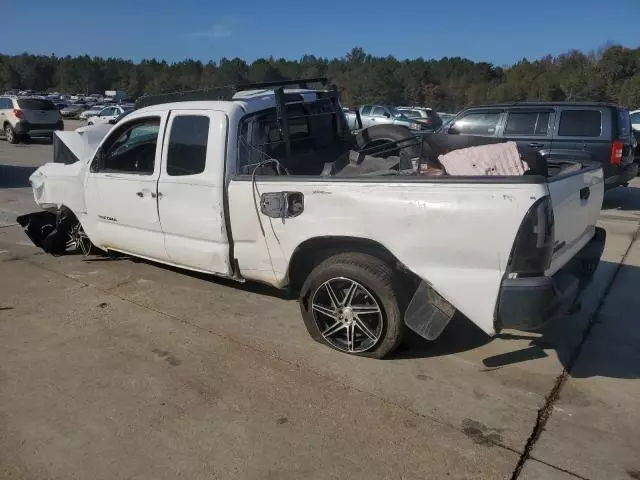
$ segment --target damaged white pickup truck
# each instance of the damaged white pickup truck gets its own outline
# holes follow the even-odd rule
[[[54,147],[55,162],[40,167],[31,177],[36,203],[45,210],[18,218],[33,242],[57,255],[72,247],[117,252],[241,281],[250,280],[298,291],[304,325],[314,339],[346,353],[382,358],[397,348],[407,327],[430,340],[437,338],[457,310],[490,336],[503,328],[534,329],[572,309],[598,264],[605,242],[605,231],[595,227],[603,197],[603,174],[600,167],[570,161],[550,163],[521,151],[514,171],[500,169],[501,159],[485,169],[486,162],[470,161],[471,174],[464,174],[463,163],[447,167],[447,152],[474,159],[483,146],[496,140],[435,134],[418,140],[401,126],[372,127],[355,136],[348,131],[335,87],[306,88],[314,79],[237,87],[226,97],[219,91],[187,92],[142,98],[136,109],[114,125],[77,132],[58,132]]]

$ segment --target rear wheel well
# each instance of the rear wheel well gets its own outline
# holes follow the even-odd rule
[[[343,236],[326,236],[313,238],[305,241],[296,248],[289,262],[288,275],[290,289],[298,293],[306,279],[313,269],[329,257],[341,253],[365,253],[380,259],[390,266],[394,271],[399,273],[402,280],[409,288],[418,286],[419,278],[411,272],[383,245],[373,240],[355,237]]]

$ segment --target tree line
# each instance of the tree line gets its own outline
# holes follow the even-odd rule
[[[425,105],[443,111],[455,112],[466,106],[482,103],[534,100],[573,101],[610,101],[632,108],[640,108],[640,48],[633,49],[613,45],[588,54],[575,50],[556,56],[549,56],[533,61],[524,59],[507,68],[457,57],[453,58],[399,60],[393,57],[376,57],[366,53],[362,48],[354,48],[343,57],[330,59],[307,54],[299,60],[262,58],[249,63],[237,58],[206,62],[192,60],[170,63],[157,59],[143,60],[138,63],[120,58],[78,57],[64,57],[24,54],[12,56],[0,55],[0,92],[12,89],[28,89],[36,91],[56,91],[72,93],[102,93],[106,90],[120,89],[135,97],[145,94],[221,86],[252,82],[325,76],[338,85],[343,103],[350,106],[366,103]]]

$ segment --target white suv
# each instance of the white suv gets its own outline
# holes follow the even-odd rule
[[[23,139],[27,140],[31,137],[52,137],[54,130],[64,130],[62,118],[56,105],[49,100],[37,98],[22,97],[0,96],[0,123],[2,128],[1,132],[9,143],[15,144]]]

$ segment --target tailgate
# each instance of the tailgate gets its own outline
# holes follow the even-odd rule
[[[24,119],[30,123],[34,125],[43,124],[55,124],[58,120],[58,110],[23,110]]]
[[[554,216],[554,244],[552,262],[546,275],[551,275],[567,263],[591,238],[595,231],[595,225],[599,217],[604,193],[604,176],[602,168],[598,166],[588,166],[576,172],[565,174],[560,174],[556,177],[549,179],[548,188],[552,203]]]

